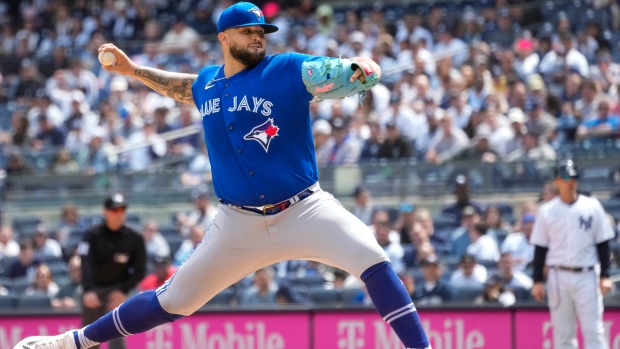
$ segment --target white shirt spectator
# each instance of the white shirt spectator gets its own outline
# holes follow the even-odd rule
[[[526,80],[531,75],[537,73],[537,69],[540,62],[540,58],[537,53],[532,53],[522,61],[518,59],[515,60],[515,70],[522,78]]]
[[[567,66],[576,68],[582,77],[589,77],[590,75],[589,65],[587,60],[584,55],[575,49],[572,49],[568,51],[565,58]],[[558,56],[556,52],[552,50],[545,55],[540,63],[539,67],[539,71],[543,74],[547,75],[552,74],[557,66],[558,62],[561,62],[564,58]]]
[[[149,166],[152,161],[150,151],[152,150],[157,156],[161,157],[165,155],[167,151],[167,146],[165,141],[159,135],[155,134],[147,135],[143,131],[134,133],[129,137],[128,144],[139,144],[146,141],[152,141],[151,146],[146,146],[140,147],[129,152],[129,159],[128,163],[131,169],[137,171],[144,170]]]
[[[515,233],[508,234],[501,247],[501,253],[510,253],[514,261],[514,268],[518,270],[524,270],[533,259],[534,253],[534,245],[530,243],[526,236],[521,232],[513,232]]]
[[[435,58],[439,58],[443,57],[450,56],[455,67],[459,67],[467,60],[469,52],[468,46],[461,39],[453,38],[450,42],[446,44],[441,42],[436,43],[433,48],[433,53]]]
[[[440,158],[445,158],[457,153],[467,146],[469,143],[469,139],[465,132],[459,128],[453,126],[450,131],[451,133],[450,137],[446,137],[444,130],[440,128],[430,141],[428,149],[436,151]]]
[[[146,251],[148,256],[170,257],[170,248],[168,243],[161,233],[155,232],[149,240],[145,242]]]
[[[455,126],[463,130],[469,123],[473,109],[472,111],[471,105],[465,104],[460,112],[454,107],[450,107],[447,111],[448,115],[452,117],[453,122]]]
[[[500,257],[499,250],[497,244],[493,238],[487,235],[481,235],[476,242],[472,242],[467,248],[467,253],[475,256],[477,260],[487,260],[498,261]]]
[[[450,284],[454,287],[466,287],[479,286],[483,285],[487,278],[487,272],[486,268],[482,265],[476,264],[473,271],[472,275],[468,277],[463,273],[462,269],[457,269],[452,275],[450,279]]]
[[[62,257],[62,249],[60,244],[55,240],[47,238],[45,242],[42,247],[36,250],[34,254],[35,259],[42,260],[51,257]]]

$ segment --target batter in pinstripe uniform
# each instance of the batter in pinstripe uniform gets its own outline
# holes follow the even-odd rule
[[[602,296],[611,291],[611,282],[609,277],[610,254],[608,241],[614,237],[613,230],[606,217],[604,210],[598,200],[577,193],[579,173],[577,168],[571,159],[557,167],[555,174],[555,184],[559,191],[559,196],[542,205],[532,232],[531,241],[535,246],[534,269],[534,284],[532,294],[536,300],[541,301],[545,298],[545,289],[543,285],[543,271],[545,264],[548,268],[547,281],[548,304],[551,314],[555,349],[567,349],[578,348],[576,336],[576,320],[579,320],[586,349],[608,349],[602,318],[603,312]]]

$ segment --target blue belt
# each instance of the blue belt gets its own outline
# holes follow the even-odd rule
[[[219,200],[220,203],[233,207],[263,215],[274,215],[281,212],[302,200],[308,197],[315,192],[309,189],[305,189],[305,190],[298,194],[288,199],[276,204],[259,207],[242,206],[233,204],[227,202],[222,199]]]

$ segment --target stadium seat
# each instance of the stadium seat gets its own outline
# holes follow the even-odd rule
[[[455,290],[455,296],[454,301],[468,302],[473,300],[484,292],[484,288],[481,284],[480,286],[476,286],[456,287]]]
[[[8,275],[10,269],[13,264],[18,260],[17,256],[13,257],[3,257],[0,261],[0,276],[4,276]]]
[[[337,303],[340,299],[340,291],[332,289],[327,289],[320,287],[313,287],[315,288],[310,288],[308,292],[308,296],[316,303]]]
[[[160,225],[159,228],[159,232],[163,235],[179,235],[179,232],[176,226],[170,225]]]
[[[49,263],[48,266],[51,272],[53,277],[62,276],[67,275],[68,271],[67,265],[63,262],[59,262],[55,263]]]
[[[488,269],[489,268],[496,268],[497,266],[497,262],[492,260],[477,260],[477,263],[484,266]]]
[[[165,238],[169,245],[170,251],[170,255],[173,256],[177,251],[180,247],[183,242],[186,238],[180,235],[174,235],[166,234],[162,236]]]
[[[103,215],[99,214],[85,214],[80,217],[80,220],[88,227],[92,227],[90,226],[98,224],[102,222],[103,222],[104,218]]]
[[[455,216],[442,214],[442,215],[434,217],[433,218],[433,224],[435,229],[438,230],[444,230],[458,227],[460,223],[456,221],[456,220]]]
[[[325,278],[321,275],[313,275],[311,276],[307,276],[295,279],[290,282],[295,285],[302,285],[308,287],[308,288],[318,286],[322,286],[327,282]]]
[[[522,302],[523,301],[527,301],[531,299],[530,296],[530,292],[529,290],[522,287],[512,287],[511,290],[514,293],[516,301]]]
[[[27,288],[33,284],[33,280],[30,278],[26,276],[22,277],[12,279],[11,290],[15,293],[20,294],[18,293],[23,293]]]
[[[207,305],[225,305],[229,304],[235,292],[232,288],[226,288],[217,294],[211,299],[205,304]]]
[[[360,288],[353,288],[351,289],[346,289],[342,291],[341,292],[341,301],[345,304],[353,304],[355,299],[359,293],[364,291]]]
[[[13,229],[15,233],[19,239],[26,237],[31,237],[34,233],[38,225],[42,223],[41,218],[34,216],[22,216],[24,217],[13,218]]]
[[[22,309],[27,308],[35,309],[50,308],[51,306],[50,298],[46,294],[38,293],[27,295],[21,295],[17,297],[16,303],[17,307]]]
[[[15,305],[15,298],[14,296],[9,294],[10,295],[0,295],[0,309],[2,309],[13,308]]]
[[[126,221],[132,223],[137,224],[139,225],[141,221],[141,217],[138,214],[134,213],[127,213],[126,217]]]

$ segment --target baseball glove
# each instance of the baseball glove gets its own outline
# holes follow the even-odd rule
[[[365,91],[379,83],[379,68],[374,62],[369,61],[335,58],[323,58],[321,59],[305,61],[302,65],[302,78],[307,90],[316,98],[312,101],[321,101],[325,99],[336,99],[358,94],[361,102],[365,94]],[[351,77],[357,68],[360,68],[365,78],[365,84],[358,80],[350,82]]]

